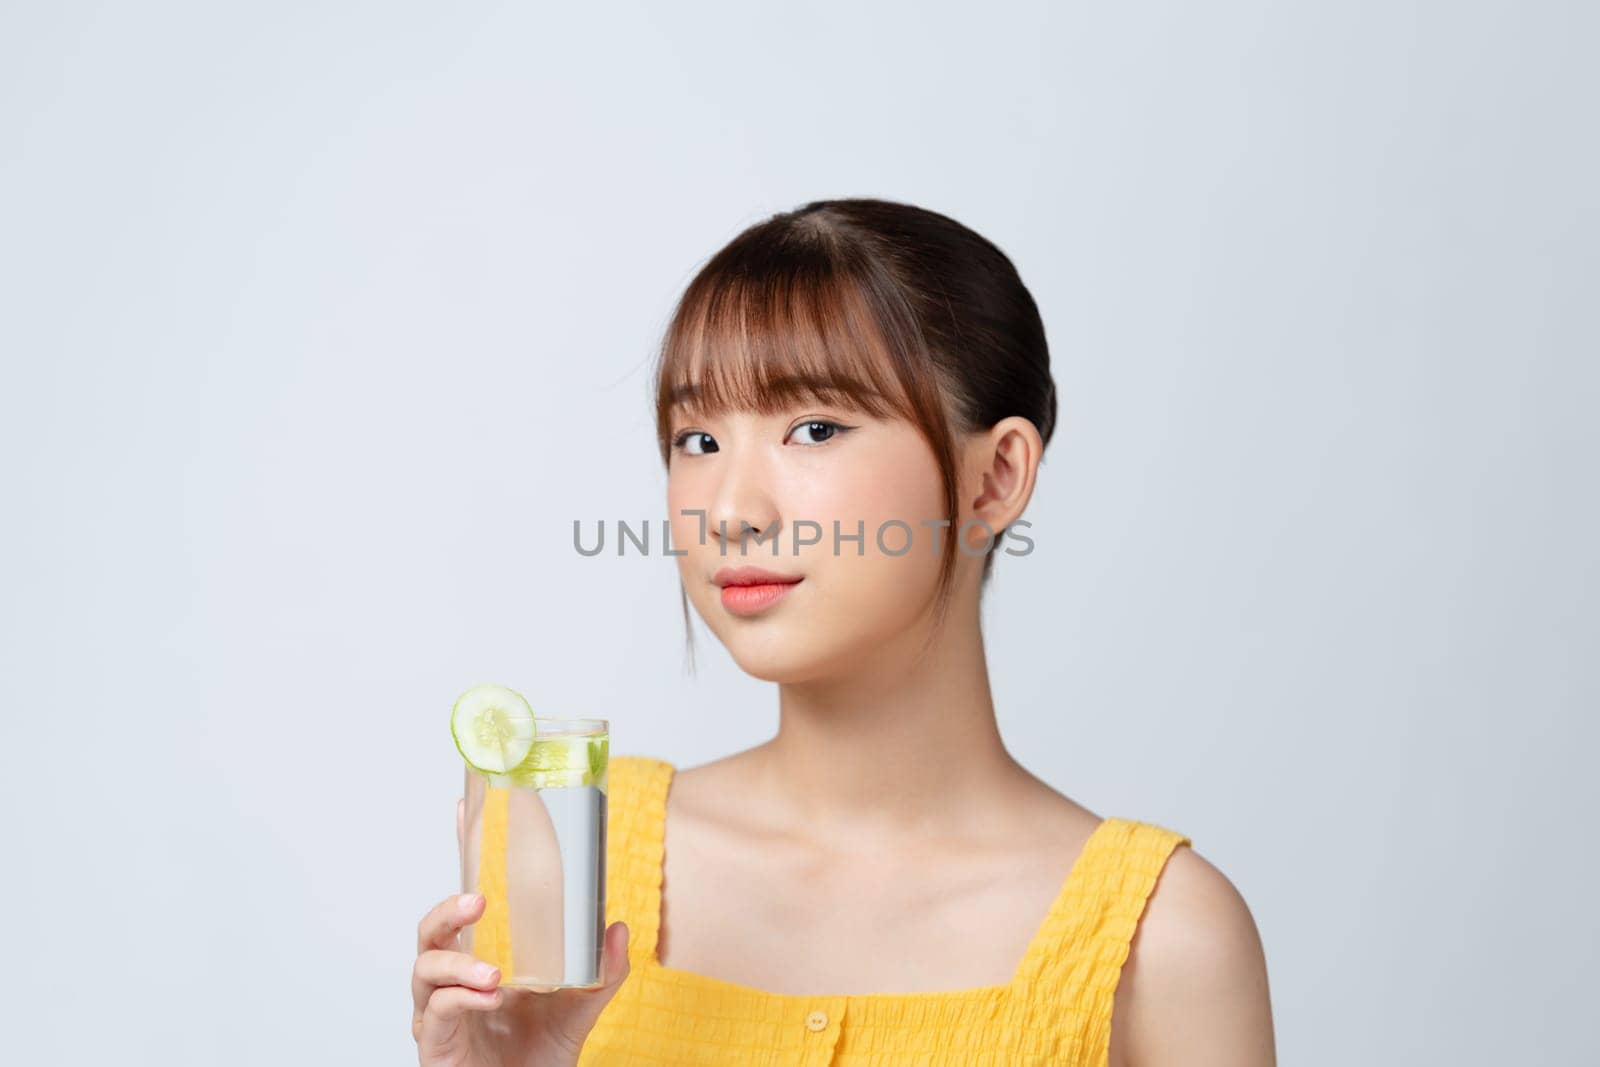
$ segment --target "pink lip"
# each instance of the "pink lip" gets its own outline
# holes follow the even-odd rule
[[[717,570],[712,579],[714,583],[720,586],[794,583],[801,580],[801,576],[785,574],[750,565],[734,567],[725,566]]]
[[[721,601],[725,609],[736,615],[754,615],[764,610],[785,596],[800,580],[755,584],[725,584],[721,590]]]

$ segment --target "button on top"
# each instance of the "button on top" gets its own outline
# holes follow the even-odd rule
[[[828,1023],[828,1018],[825,1012],[818,1010],[810,1013],[806,1019],[806,1025],[808,1029],[814,1032],[824,1030]]]

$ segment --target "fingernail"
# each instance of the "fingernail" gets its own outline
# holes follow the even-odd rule
[[[494,980],[497,976],[498,972],[497,968],[487,964],[479,964],[475,969],[475,978],[480,982],[486,984]]]
[[[463,913],[470,912],[478,901],[478,894],[466,894],[459,897],[459,904],[460,908]]]

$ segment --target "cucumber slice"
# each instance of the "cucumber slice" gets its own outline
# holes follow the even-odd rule
[[[484,685],[469,689],[459,696],[452,709],[451,730],[458,751],[471,767],[487,774],[503,774],[520,764],[534,746],[536,729],[533,712],[525,698],[515,691],[504,686]]]
[[[590,786],[606,791],[609,759],[609,739],[605,736],[558,734],[538,736],[524,759],[507,772],[486,774],[488,784],[498,788],[530,788],[539,789]]]
[[[588,774],[584,783],[596,785],[604,792],[606,788],[609,759],[609,736],[589,740],[587,752],[588,760]]]

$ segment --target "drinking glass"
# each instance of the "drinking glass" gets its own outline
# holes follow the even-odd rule
[[[483,916],[462,930],[462,949],[500,969],[502,986],[544,990],[599,987],[605,922],[608,720],[535,718],[535,739],[531,753],[508,774],[489,774],[465,765],[465,804],[461,855],[463,891],[485,896]]]

